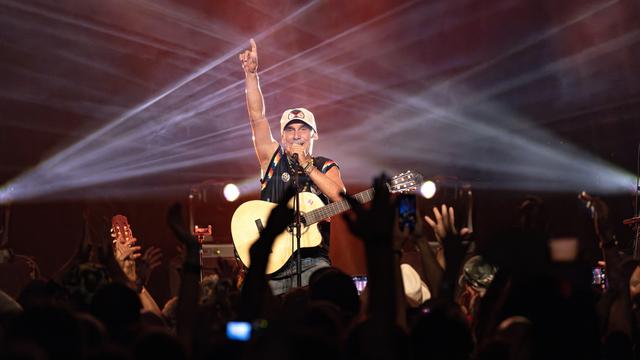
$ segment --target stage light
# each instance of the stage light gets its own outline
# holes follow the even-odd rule
[[[619,1],[589,6],[555,28],[545,27],[505,48],[493,58],[450,57],[426,67],[405,62],[414,57],[401,57],[404,49],[465,26],[467,16],[449,16],[444,24],[438,22],[445,10],[454,14],[465,8],[465,0],[428,3],[411,0],[384,13],[304,47],[292,49],[279,43],[278,32],[291,26],[312,34],[319,31],[306,25],[305,16],[314,16],[320,1],[311,1],[253,37],[277,63],[260,68],[268,119],[278,119],[286,93],[286,105],[303,104],[314,111],[361,119],[326,134],[317,145],[318,153],[338,161],[348,182],[367,183],[382,170],[429,169],[429,173],[448,173],[469,180],[474,188],[555,191],[625,192],[635,187],[634,178],[626,171],[565,142],[554,133],[542,131],[538,119],[528,119],[518,111],[532,98],[524,95],[517,100],[503,101],[507,94],[552,75],[566,82],[566,94],[571,93],[570,69],[636,44],[640,34],[636,30],[614,38],[607,38],[572,55],[531,63],[522,55],[548,45],[551,38],[575,24],[600,16]],[[178,52],[190,62],[181,61],[178,68],[191,71],[145,101],[123,111],[121,107],[130,104],[113,104],[95,117],[114,119],[0,188],[0,203],[45,197],[90,196],[87,190],[119,183],[126,179],[198,169],[198,176],[217,179],[219,185],[233,180],[243,195],[258,190],[257,174],[245,182],[231,178],[219,163],[254,159],[245,118],[244,80],[238,77],[237,53],[246,49],[249,35],[226,23],[195,20],[180,7],[140,3],[166,16],[168,21],[213,36],[220,35],[236,47],[229,47],[208,62],[193,50],[165,46],[172,39],[154,40],[156,36],[140,37],[119,31],[111,35],[150,47]],[[89,103],[37,96],[28,92],[0,91],[0,95],[51,106],[87,111],[97,108]],[[41,27],[73,45],[61,59],[74,58],[80,64],[90,63],[83,53],[72,52],[85,43],[55,28]],[[66,24],[103,32],[112,30],[92,21],[79,22],[59,12],[49,15]],[[507,59],[521,61],[517,75],[494,78],[491,74]],[[49,10],[12,0],[10,5],[43,17]],[[132,76],[127,72],[118,73],[109,62],[98,62],[92,66],[111,75]],[[42,78],[69,87],[68,79],[35,73]],[[403,83],[429,79],[409,91],[403,90]],[[384,71],[360,74],[363,65]],[[129,193],[131,188],[113,186],[109,191]],[[486,8],[488,13],[502,11],[502,6]],[[97,87],[90,92],[99,100],[101,93]],[[153,193],[170,189],[161,183]],[[113,43],[99,43],[100,49],[113,47]],[[134,77],[130,80],[144,84],[148,79]],[[152,189],[135,187],[137,195]],[[193,59],[204,64],[194,70]],[[424,22],[439,24],[424,28]],[[398,119],[389,127],[390,119]],[[251,176],[241,172],[237,176]]]
[[[436,185],[433,181],[429,180],[428,180],[424,182],[423,183],[420,188],[420,192],[423,197],[427,199],[431,199],[435,194],[437,190]]]
[[[235,121],[243,107],[243,80],[231,81],[236,78],[232,71],[221,71],[219,66],[228,61],[236,61],[237,54],[246,48],[247,35],[222,22],[211,25],[210,21],[193,23],[193,19],[172,12],[174,7],[154,6],[152,10],[161,13],[172,21],[183,23],[211,36],[220,36],[222,30],[225,40],[237,44],[162,90],[154,96],[131,108],[86,136],[49,157],[33,168],[15,178],[0,188],[0,201],[6,202],[48,197],[59,197],[71,192],[88,194],[85,190],[99,184],[106,184],[132,178],[215,163],[225,158],[235,160],[248,156],[252,152],[240,147],[238,141],[231,141],[241,136],[248,136],[245,125],[239,126]],[[319,3],[315,0],[299,7],[255,36],[259,41],[307,14]],[[78,21],[35,6],[29,6],[25,11],[34,12],[64,22],[69,22],[78,27],[94,29],[98,24],[91,21]],[[144,37],[132,37],[124,31],[114,35],[133,42],[145,41]],[[217,116],[216,127],[202,126],[204,120]],[[77,39],[57,32],[52,32],[75,46]],[[145,46],[160,47],[166,42],[144,42]],[[181,49],[181,55],[193,57],[193,52]],[[209,172],[210,177],[221,177],[229,174]],[[106,72],[108,64],[95,64]],[[112,117],[112,108],[102,116]],[[211,154],[211,147],[217,148],[216,155]],[[13,6],[22,6],[18,1]],[[96,97],[103,94],[95,92]],[[178,51],[173,48],[164,50]]]
[[[240,195],[240,191],[238,187],[234,184],[230,183],[224,186],[223,192],[225,199],[230,202],[237,200]]]

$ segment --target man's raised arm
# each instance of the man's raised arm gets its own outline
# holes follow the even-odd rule
[[[263,174],[267,167],[271,156],[279,144],[273,138],[269,124],[265,116],[264,101],[259,84],[259,80],[257,72],[258,63],[257,48],[255,41],[250,39],[251,49],[243,52],[239,56],[245,74],[246,96],[247,105],[250,122],[253,134],[254,145]]]

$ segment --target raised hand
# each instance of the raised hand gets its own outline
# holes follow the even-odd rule
[[[129,260],[134,260],[138,259],[141,255],[139,252],[142,248],[139,246],[134,246],[137,241],[137,238],[130,238],[128,239],[122,238],[120,239],[116,239],[113,241],[115,253],[116,258],[118,262],[121,262]]]
[[[441,243],[445,254],[437,254],[438,263],[445,269],[443,276],[443,280],[440,285],[439,293],[446,298],[452,299],[454,292],[456,280],[463,260],[466,249],[462,242],[462,238],[471,234],[471,230],[465,227],[458,231],[455,226],[455,214],[453,208],[443,204],[440,211],[437,207],[433,208],[435,220],[425,215],[425,220],[429,226],[433,228],[437,241]]]
[[[196,317],[196,311],[199,295],[199,281],[201,273],[200,264],[200,245],[195,236],[191,234],[184,223],[182,215],[182,208],[180,204],[176,202],[169,210],[167,214],[167,223],[170,228],[180,243],[184,244],[185,251],[185,255],[178,299],[177,312],[177,322],[176,326],[178,336],[185,348],[189,349],[192,343],[193,330],[195,329]]]
[[[440,212],[436,206],[433,209],[435,221],[428,216],[423,217],[430,227],[433,228],[437,241],[442,243],[449,234],[457,237],[458,233],[461,237],[465,237],[471,234],[470,228],[463,227],[459,233],[455,226],[455,214],[454,209],[443,204]]]
[[[140,259],[137,269],[138,278],[141,279],[143,284],[146,285],[148,282],[154,269],[162,264],[162,252],[158,247],[151,246],[145,250]]]
[[[388,178],[383,175],[374,179],[374,185],[375,193],[370,210],[365,210],[361,204],[356,200],[350,197],[345,196],[355,214],[355,218],[351,217],[346,212],[343,217],[352,233],[365,241],[365,245],[375,239],[381,239],[391,241],[393,232],[395,208],[390,201],[390,194],[386,185]]]
[[[137,278],[136,271],[136,265],[135,260],[141,256],[139,252],[142,248],[139,246],[134,246],[137,239],[132,237],[130,238],[124,238],[120,237],[113,240],[114,248],[114,254],[117,262],[128,279],[135,282]]]
[[[199,243],[196,237],[189,232],[185,226],[182,217],[182,208],[180,204],[176,202],[169,210],[167,216],[167,222],[172,231],[176,237],[187,249],[194,248],[199,248]]]
[[[396,207],[391,198],[387,185],[388,179],[384,174],[374,179],[374,189],[375,193],[369,209],[365,209],[360,203],[353,198],[345,196],[352,208],[354,217],[343,213],[343,218],[353,234],[362,239],[365,251],[369,281],[367,286],[369,290],[368,316],[375,322],[376,331],[383,340],[392,338],[390,331],[395,325],[404,326],[405,312],[402,290],[399,260],[395,255],[400,252],[393,252],[393,235],[396,224]],[[389,346],[382,341],[376,344],[376,352]]]
[[[609,222],[608,224],[609,211],[606,203],[599,198],[594,197],[583,191],[577,197],[584,202],[592,217],[595,231],[601,242],[606,242],[610,240],[606,238],[610,236]]]
[[[250,44],[251,48],[239,54],[239,58],[241,62],[242,67],[245,73],[257,73],[258,63],[257,47],[254,39],[250,39]]]
[[[251,264],[254,264],[254,258],[267,259],[276,237],[284,231],[293,221],[294,215],[294,211],[287,206],[288,201],[283,201],[276,206],[272,211],[267,221],[266,227],[264,229],[260,234],[259,239],[251,246],[250,250]],[[292,195],[292,191],[288,191],[285,199],[291,199],[288,195]]]
[[[294,217],[294,211],[287,206],[288,200],[293,196],[293,189],[290,187],[281,202],[273,209],[267,221],[266,227],[260,234],[259,238],[251,247],[249,251],[250,257],[250,264],[241,293],[241,298],[239,310],[239,318],[247,321],[251,321],[266,315],[265,310],[268,306],[269,301],[273,296],[271,289],[268,284],[265,274],[267,266],[269,255],[276,237],[281,233],[291,224]]]

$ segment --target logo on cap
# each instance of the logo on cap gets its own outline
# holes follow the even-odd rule
[[[296,109],[292,110],[291,110],[288,116],[289,121],[290,120],[295,119],[304,119],[305,115],[303,114],[305,113],[300,110]]]

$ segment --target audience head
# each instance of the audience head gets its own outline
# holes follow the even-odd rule
[[[348,318],[353,318],[360,312],[360,301],[357,289],[351,277],[337,268],[326,268],[320,270],[322,273],[310,280],[309,287],[311,300],[321,300],[330,302],[338,306],[341,310],[344,316]]]
[[[425,308],[425,313],[417,322],[412,330],[411,339],[411,347],[414,358],[443,359],[468,359],[473,350],[473,342],[469,326],[461,309],[455,303],[441,302],[434,301]]]
[[[142,306],[139,296],[134,290],[123,284],[115,282],[104,286],[98,290],[93,298],[91,306],[91,313],[103,323],[110,335],[116,339],[120,338],[135,325],[139,323]]]

